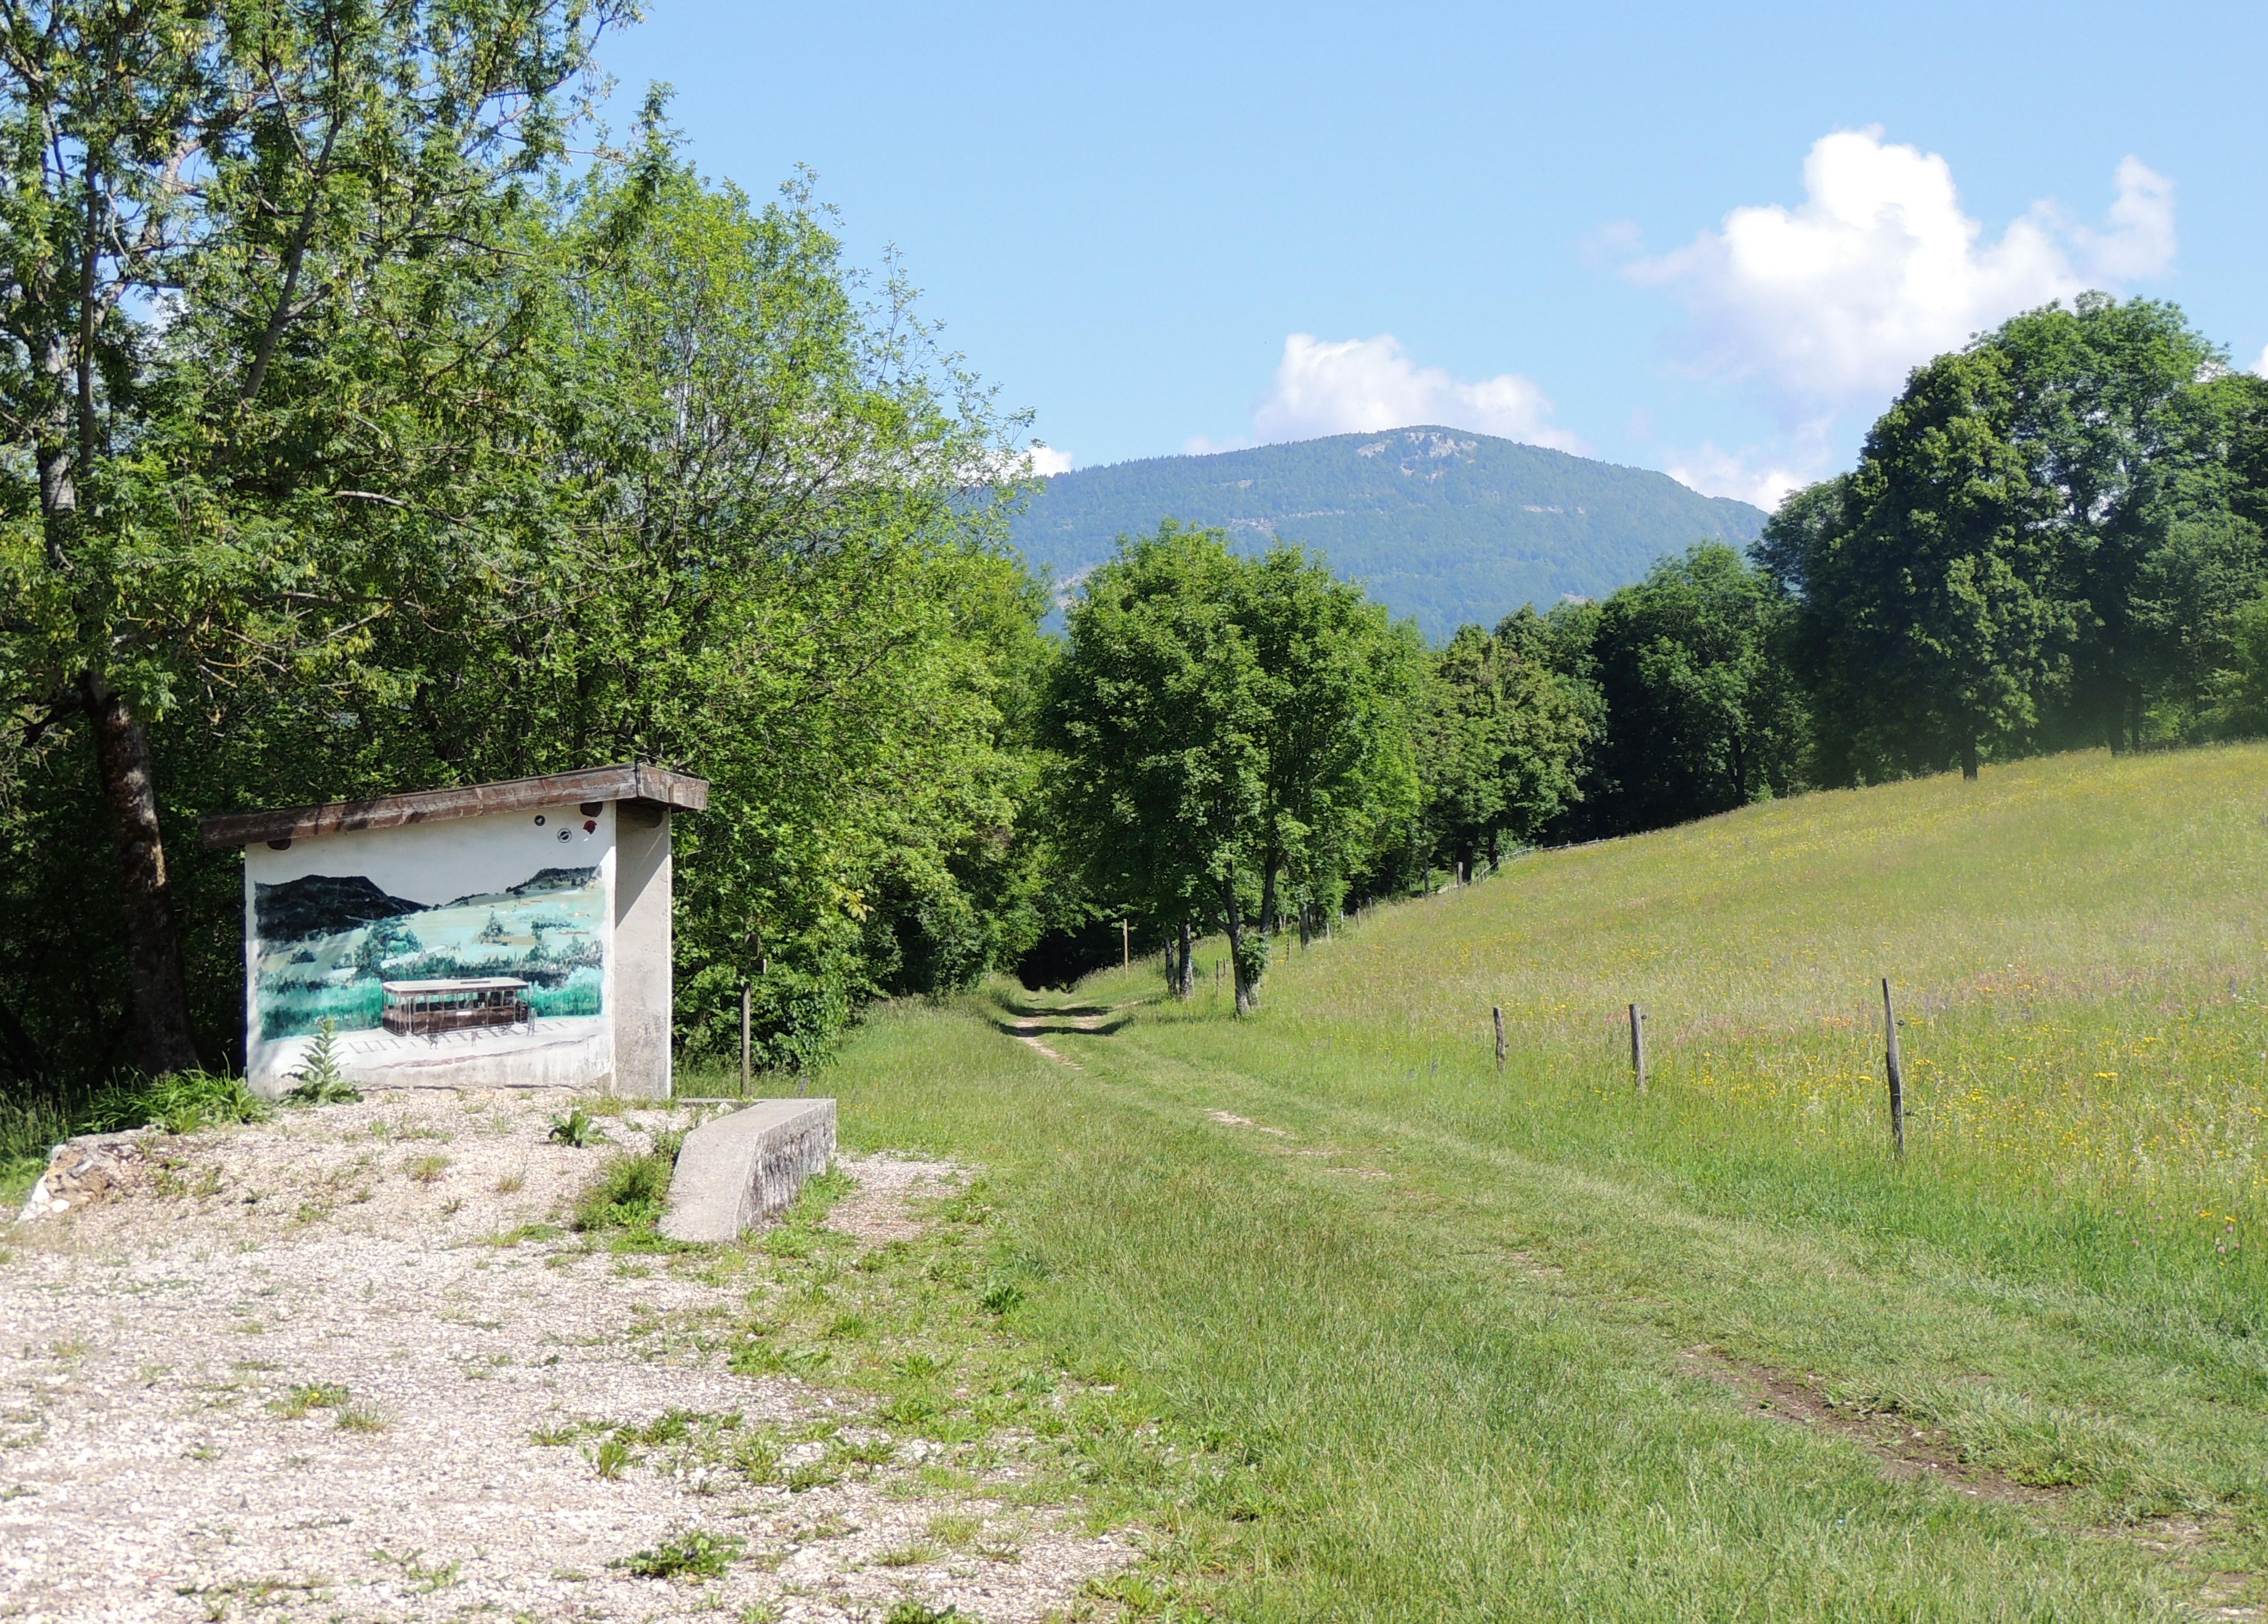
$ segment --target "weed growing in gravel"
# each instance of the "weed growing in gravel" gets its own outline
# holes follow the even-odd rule
[[[927,1524],[926,1533],[930,1539],[951,1548],[963,1548],[975,1545],[982,1536],[983,1525],[982,1517],[959,1513],[946,1513],[932,1517]]]
[[[499,1176],[496,1180],[492,1187],[497,1194],[514,1194],[524,1188],[526,1181],[524,1172],[514,1172]]]
[[[622,1559],[621,1565],[636,1576],[704,1581],[724,1576],[744,1550],[744,1541],[736,1537],[715,1535],[703,1530],[692,1530]]]
[[[348,1405],[339,1408],[336,1414],[336,1425],[339,1429],[357,1433],[372,1434],[387,1430],[392,1424],[392,1418],[373,1407],[364,1405]]]
[[[592,1458],[594,1472],[600,1478],[609,1481],[619,1481],[636,1458],[628,1443],[617,1437],[602,1440]]]
[[[289,1103],[305,1106],[358,1103],[363,1096],[347,1079],[340,1062],[335,1042],[336,1023],[328,1016],[320,1025],[300,1069],[295,1074],[300,1081],[284,1097]]]
[[[284,1398],[271,1402],[269,1407],[283,1419],[298,1419],[318,1408],[331,1408],[343,1411],[349,1401],[349,1391],[342,1384],[311,1383],[293,1386]]]
[[[549,1140],[577,1149],[586,1149],[608,1138],[588,1111],[578,1104],[563,1115],[549,1116]]]
[[[876,1437],[855,1441],[837,1438],[830,1446],[828,1459],[837,1464],[874,1466],[890,1464],[896,1457],[896,1444],[887,1437]]]
[[[661,1216],[674,1166],[674,1157],[654,1151],[640,1154],[616,1152],[602,1165],[597,1180],[578,1199],[572,1225],[578,1232],[613,1229],[651,1229]]]
[[[936,1547],[926,1543],[917,1542],[913,1544],[887,1548],[876,1554],[873,1559],[877,1565],[887,1568],[898,1568],[926,1565],[935,1561],[939,1554]]]
[[[422,1548],[399,1556],[379,1547],[371,1551],[372,1559],[376,1562],[398,1565],[405,1576],[421,1593],[430,1595],[458,1583],[461,1571],[462,1562],[454,1561],[440,1564],[426,1564],[422,1562]]]
[[[882,1624],[976,1624],[976,1620],[952,1606],[940,1609],[915,1599],[906,1599],[896,1604],[883,1616]]]
[[[403,1170],[409,1177],[418,1182],[429,1185],[438,1181],[451,1163],[451,1157],[438,1153],[428,1153],[413,1158],[405,1164]]]

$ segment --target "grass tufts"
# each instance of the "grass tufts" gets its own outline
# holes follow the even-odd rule
[[[724,1576],[744,1550],[744,1541],[737,1537],[711,1534],[704,1530],[693,1530],[659,1542],[623,1560],[621,1565],[635,1576],[689,1581],[698,1583]]]
[[[666,1203],[674,1160],[658,1152],[617,1152],[608,1157],[593,1183],[576,1201],[572,1228],[584,1232],[615,1229],[650,1229],[660,1220]]]
[[[261,1121],[271,1115],[270,1107],[253,1094],[242,1077],[202,1071],[184,1071],[153,1079],[133,1079],[112,1084],[93,1099],[77,1125],[77,1132],[110,1132],[151,1126],[173,1135],[190,1135],[207,1128]]]

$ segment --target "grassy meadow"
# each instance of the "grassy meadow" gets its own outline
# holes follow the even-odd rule
[[[1135,1610],[1256,1619],[2140,1619],[2254,1616],[2268,1567],[2268,1198],[2258,1142],[2268,1091],[2268,748],[2122,757],[2080,755],[1757,807],[1682,829],[1523,858],[1476,885],[1375,910],[1272,969],[1256,1016],[1235,1022],[1207,959],[1197,999],[1173,1003],[1153,964],[1042,997],[1002,985],[950,1005],[886,1008],[827,1076],[850,1145],[930,1149],[984,1165],[998,1238],[1031,1276],[1007,1322],[1144,1418],[1092,1471],[1151,1508],[1156,1553]],[[1907,1155],[1889,1152],[1878,978],[1899,998],[1908,1093]],[[1624,1008],[1646,1007],[1650,1091],[1631,1087]],[[1505,1010],[1509,1062],[1493,1064],[1491,1007]]]

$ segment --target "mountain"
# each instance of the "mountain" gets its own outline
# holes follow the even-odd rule
[[[1030,563],[1049,567],[1062,591],[1108,556],[1119,533],[1152,532],[1163,517],[1229,530],[1240,546],[1263,547],[1272,536],[1309,546],[1437,642],[1466,621],[1490,625],[1526,602],[1547,608],[1565,595],[1599,597],[1639,577],[1658,557],[1709,538],[1742,546],[1756,538],[1767,516],[1746,503],[1701,496],[1667,475],[1461,430],[1424,426],[1194,456],[1161,457],[1080,470],[1050,478],[1015,523],[1014,540]]]

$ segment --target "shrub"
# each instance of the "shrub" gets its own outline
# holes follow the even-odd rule
[[[243,1078],[201,1071],[184,1071],[157,1078],[114,1083],[94,1099],[81,1123],[82,1131],[104,1132],[151,1126],[176,1135],[192,1134],[205,1127],[257,1121],[269,1115],[269,1107],[252,1093]]]

